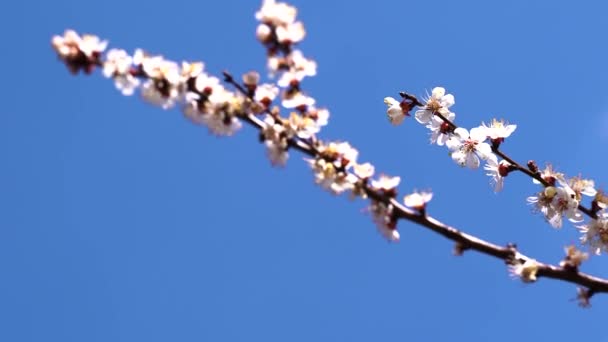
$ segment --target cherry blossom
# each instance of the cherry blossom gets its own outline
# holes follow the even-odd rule
[[[503,189],[504,185],[504,177],[506,177],[510,171],[510,163],[504,160],[498,161],[496,156],[492,154],[486,161],[484,168],[487,172],[486,175],[491,176],[491,183],[494,187],[494,192],[499,192]]]
[[[449,111],[448,108],[455,104],[454,96],[450,94],[446,94],[445,88],[441,87],[435,87],[432,91],[431,95],[426,102],[425,106],[421,110],[416,111],[415,116],[417,121],[423,124],[427,124],[431,120],[435,113],[439,113],[446,116]]]
[[[426,127],[431,131],[431,135],[430,140],[431,144],[435,144],[435,143],[439,146],[443,146],[448,141],[451,136],[451,129],[450,125],[441,118],[437,116],[433,116],[433,117],[427,125]],[[444,116],[449,122],[453,122],[455,119],[455,113],[449,112]]]
[[[120,90],[123,95],[128,96],[132,95],[136,89],[140,84],[140,80],[131,74],[133,59],[125,50],[119,49],[110,49],[106,55],[106,59],[103,64],[103,73],[105,77],[113,78],[117,89]]]
[[[389,120],[393,125],[397,125],[401,124],[406,116],[409,116],[409,107],[402,106],[402,103],[391,97],[385,97],[384,102],[388,107],[387,111],[387,115]]]
[[[579,202],[577,201],[573,190],[566,186],[560,187],[549,186],[540,191],[536,196],[532,196],[527,199],[529,203],[535,205],[535,210],[542,213],[549,224],[555,228],[561,228],[563,223],[563,216],[566,216],[571,222],[578,222],[582,221],[582,215],[578,209]]]
[[[583,234],[580,239],[581,243],[588,246],[597,256],[603,252],[608,253],[608,213],[602,212],[597,215],[598,219],[592,219],[586,224],[577,226],[578,230]]]
[[[466,166],[472,169],[478,168],[480,164],[480,159],[485,160],[489,158],[492,154],[492,151],[490,145],[484,142],[486,139],[485,130],[480,127],[472,128],[470,134],[466,129],[459,127],[454,130],[454,133],[446,143],[446,145],[451,151],[451,157],[457,164],[463,167]]]
[[[502,120],[493,119],[489,126],[482,122],[482,126],[485,130],[488,138],[497,141],[501,141],[510,136],[514,132],[517,127],[516,125],[510,125]]]
[[[405,196],[403,200],[404,204],[409,207],[415,209],[419,211],[424,211],[428,202],[432,199],[433,195],[431,192],[419,192],[417,191],[412,193]]]

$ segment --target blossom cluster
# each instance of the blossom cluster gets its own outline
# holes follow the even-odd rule
[[[272,90],[274,96],[280,95],[282,107],[290,111],[287,118],[278,117],[278,111],[268,111],[268,115],[265,119],[266,126],[262,138],[267,148],[267,152],[273,165],[281,166],[285,164],[288,157],[287,150],[288,146],[286,142],[294,137],[307,140],[314,141],[323,126],[327,125],[329,118],[329,110],[315,107],[316,100],[301,90],[301,83],[305,77],[315,76],[317,71],[317,65],[314,60],[304,57],[302,51],[295,49],[296,45],[304,39],[306,33],[303,23],[297,20],[297,9],[288,4],[271,0],[265,0],[255,16],[259,22],[256,32],[256,37],[267,50],[267,64],[271,77],[276,78],[276,84]]]
[[[441,87],[436,87],[424,101],[420,102],[414,96],[403,93],[401,102],[389,96],[384,99],[387,108],[387,115],[390,122],[395,125],[401,124],[414,108],[419,107],[414,113],[415,120],[430,130],[430,143],[447,147],[452,160],[461,166],[476,169],[480,166],[481,162],[485,162],[484,169],[491,180],[495,192],[501,191],[504,186],[505,177],[512,171],[522,171],[522,167],[502,158],[505,154],[499,153],[499,147],[518,127],[501,120],[494,119],[488,124],[483,123],[469,130],[457,126],[454,122],[456,115],[451,109],[455,102],[454,96]],[[594,182],[580,177],[566,178],[563,174],[556,172],[550,165],[541,172],[533,162],[526,171],[532,176],[534,182],[542,185],[543,189],[533,196],[528,197],[527,202],[533,205],[534,211],[542,214],[547,222],[554,228],[562,228],[564,217],[575,223],[582,222],[581,202],[583,196],[593,197],[591,219],[587,224],[576,226],[582,234],[581,243],[589,246],[598,255],[602,250],[608,252],[608,215],[605,211],[605,198],[595,189]]]
[[[298,21],[296,8],[287,4],[270,0],[265,0],[255,16],[259,23],[256,31],[257,37],[267,50],[269,72],[274,82],[262,83],[259,73],[252,71],[244,74],[240,82],[225,74],[225,82],[234,87],[235,91],[227,89],[219,78],[207,73],[203,62],[175,62],[139,49],[130,54],[124,49],[113,49],[106,51],[108,42],[93,35],[81,35],[70,29],[61,36],[52,37],[52,46],[71,72],[76,74],[81,70],[88,74],[99,68],[104,76],[113,80],[116,88],[124,95],[130,96],[138,92],[145,101],[164,109],[179,107],[187,118],[194,123],[208,127],[211,133],[221,136],[230,136],[240,129],[243,122],[251,123],[260,130],[260,139],[266,147],[267,154],[273,166],[284,166],[288,159],[288,148],[300,144],[307,147],[311,158],[307,160],[314,173],[316,183],[334,194],[350,193],[352,198],[370,199],[369,211],[381,234],[390,241],[398,241],[397,221],[391,201],[396,197],[400,178],[381,175],[373,180],[375,169],[370,163],[357,163],[358,151],[347,142],[323,142],[316,136],[329,121],[329,110],[315,107],[316,100],[301,89],[301,82],[307,77],[316,75],[317,66],[314,60],[304,57],[303,52],[294,48],[305,36],[304,25]],[[404,198],[405,205],[422,214],[433,194],[414,192]],[[368,197],[370,191],[382,196],[382,201]],[[285,116],[280,115],[282,108],[290,113]],[[276,99],[281,105],[274,105]]]

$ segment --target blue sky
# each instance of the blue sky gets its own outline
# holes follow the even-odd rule
[[[452,244],[412,224],[400,222],[401,243],[389,244],[378,235],[369,217],[362,213],[365,203],[332,196],[313,185],[312,174],[295,153],[284,170],[271,168],[253,130],[245,129],[233,138],[217,138],[184,120],[178,110],[162,111],[135,98],[122,97],[102,75],[72,77],[57,60],[50,46],[50,37],[68,28],[94,33],[129,51],[141,47],[173,59],[201,59],[212,73],[227,69],[236,74],[265,67],[264,49],[254,39],[256,1],[137,2],[111,1],[91,3],[62,0],[50,2],[11,3],[0,15],[5,46],[2,120],[0,124],[0,151],[4,161],[0,174],[0,320],[0,341],[382,341],[466,339],[473,341],[510,341],[516,338],[557,340],[606,338],[603,328],[608,302],[605,295],[593,298],[591,310],[576,307],[574,286],[544,279],[530,286],[511,279],[502,263],[470,252],[459,258],[451,255]],[[608,97],[605,4],[556,1],[463,2],[407,1],[346,2],[294,1],[309,32],[301,48],[319,63],[318,75],[303,86],[333,113],[321,137],[349,141],[380,171],[402,176],[401,192],[431,188],[435,195],[428,212],[441,220],[500,244],[516,242],[524,251],[544,261],[559,262],[565,246],[579,238],[572,225],[556,232],[531,212],[525,201],[537,188],[517,173],[509,176],[504,192],[494,195],[483,172],[459,169],[441,148],[429,145],[426,130],[413,120],[394,128],[386,120],[382,98],[404,90],[421,95],[440,84],[456,96],[457,123],[470,128],[494,117],[505,118],[519,127],[503,148],[518,161],[550,162],[568,175],[584,174],[606,189],[604,147],[608,140]],[[606,256],[592,259],[583,270],[606,277]]]

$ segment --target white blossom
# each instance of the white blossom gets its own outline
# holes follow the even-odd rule
[[[439,117],[438,116],[434,116],[426,126],[431,132],[430,140],[431,144],[435,144],[435,143],[439,146],[444,146],[451,136],[449,124]],[[455,118],[455,113],[451,112],[447,112],[445,116],[446,119],[451,122],[454,122]]]
[[[480,159],[485,160],[489,158],[492,154],[490,145],[484,142],[486,138],[484,129],[480,127],[472,128],[470,134],[466,129],[459,127],[454,130],[454,133],[446,143],[446,144],[451,151],[451,156],[454,161],[461,166],[466,166],[472,169],[478,168],[480,164]]]
[[[289,70],[283,72],[276,84],[281,87],[287,87],[293,84],[294,82],[299,83],[306,77],[316,75],[317,64],[314,60],[305,58],[300,50],[294,50],[287,57],[286,62],[289,66]],[[271,70],[277,71],[279,66],[273,66]],[[273,59],[274,63],[278,63],[279,59]]]
[[[294,22],[297,15],[297,9],[293,6],[286,3],[278,2],[274,0],[264,0],[261,8],[255,15],[256,19],[264,23],[275,25],[286,25],[290,24]]]
[[[129,96],[133,94],[135,90],[140,84],[140,80],[132,75],[131,71],[133,59],[125,50],[119,49],[110,49],[106,55],[106,59],[103,65],[103,73],[105,77],[114,79],[116,88],[121,91],[123,95]]]
[[[356,164],[353,166],[353,170],[356,176],[362,179],[367,179],[372,177],[375,171],[375,169],[373,165],[369,163],[366,163],[362,164]]]
[[[561,228],[563,223],[563,216],[566,216],[571,222],[578,222],[582,221],[583,217],[578,208],[579,201],[577,200],[573,190],[566,185],[558,187],[550,186],[546,187],[535,196],[528,197],[528,203],[535,205],[535,209],[543,214],[550,225],[555,228]]]
[[[516,125],[510,125],[502,120],[493,119],[489,126],[482,122],[482,126],[485,129],[487,137],[493,140],[499,139],[503,139],[508,137],[514,132],[517,127]]]
[[[262,131],[262,136],[264,139],[264,143],[267,149],[267,155],[273,166],[285,166],[289,156],[287,150],[288,146],[287,137],[285,134],[285,128],[280,124],[275,122],[274,118],[267,116],[264,121],[265,125]]]
[[[305,37],[306,33],[304,26],[301,21],[289,24],[278,26],[275,31],[278,42],[284,44],[289,44],[298,43],[302,41]]]
[[[432,192],[423,192],[425,191],[419,192],[417,191],[412,193],[405,196],[403,201],[405,205],[411,208],[418,210],[424,210],[427,203],[431,200],[433,196]]]
[[[504,178],[508,175],[509,171],[510,163],[505,160],[497,161],[497,157],[493,154],[486,160],[486,163],[484,169],[488,172],[485,174],[491,177],[490,183],[494,186],[494,192],[499,192],[503,189],[504,185]]]
[[[445,116],[449,111],[448,109],[455,103],[454,96],[450,94],[446,94],[444,88],[440,87],[435,87],[432,91],[431,95],[426,102],[425,106],[421,110],[416,111],[415,116],[417,121],[423,124],[427,124],[431,119],[435,113],[439,113]]]
[[[401,104],[402,103],[391,97],[385,97],[384,102],[388,107],[387,111],[387,115],[390,122],[394,125],[400,125],[408,114],[408,112],[403,110]]]

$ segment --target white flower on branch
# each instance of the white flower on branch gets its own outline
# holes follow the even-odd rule
[[[125,50],[119,49],[110,49],[106,55],[106,59],[103,64],[103,73],[105,77],[113,78],[117,89],[125,96],[129,96],[133,94],[136,89],[140,84],[140,80],[132,75],[133,59]]]
[[[283,107],[288,109],[295,108],[300,110],[305,111],[307,107],[312,106],[316,103],[315,99],[306,95],[299,91],[283,91],[282,102]]]
[[[536,196],[532,196],[527,199],[529,203],[535,205],[535,209],[543,214],[550,225],[555,228],[561,228],[563,223],[563,216],[566,216],[571,222],[578,222],[582,221],[582,215],[578,209],[579,202],[576,199],[573,190],[566,185],[559,187],[549,186],[540,191]]]
[[[140,66],[143,71],[148,78],[142,86],[142,96],[148,102],[166,109],[173,107],[177,102],[181,100],[183,85],[179,65],[172,61],[166,60],[160,56],[149,56],[141,50],[137,49],[133,58],[133,63]]]
[[[568,184],[573,191],[576,195],[577,200],[581,200],[583,195],[587,196],[592,197],[596,196],[597,192],[595,188],[595,183],[593,180],[583,179],[579,176],[580,177],[574,177],[569,180]]]
[[[437,116],[433,116],[433,117],[429,122],[426,127],[431,131],[431,135],[430,140],[431,144],[435,144],[435,143],[439,146],[443,146],[448,141],[452,134],[450,125],[441,118]],[[447,112],[444,116],[448,121],[453,123],[455,119],[455,113],[451,112]]]
[[[510,136],[514,132],[517,127],[516,125],[510,125],[502,120],[493,119],[489,126],[482,122],[482,127],[485,129],[487,137],[494,141],[500,140],[501,141]]]
[[[454,130],[454,134],[447,140],[446,145],[451,151],[451,157],[457,164],[463,167],[466,166],[472,169],[478,168],[480,164],[480,159],[487,160],[492,154],[491,146],[485,142],[486,139],[485,130],[480,127],[472,128],[470,134],[466,129],[459,127]]]
[[[353,190],[354,186],[358,179],[355,175],[350,172],[353,166],[357,164],[356,160],[359,152],[346,142],[331,142],[326,145],[318,146],[319,154],[315,159],[306,159],[315,174],[315,182],[325,189],[329,190],[332,194],[340,194],[348,190]]]
[[[505,160],[497,161],[497,158],[493,153],[486,161],[484,168],[487,173],[485,174],[491,177],[490,183],[494,186],[494,192],[499,192],[503,189],[504,185],[504,179],[510,171],[510,163]]]
[[[560,173],[553,169],[552,165],[548,164],[542,172],[540,172],[540,177],[551,186],[554,186],[558,180],[564,182],[565,178],[563,173]],[[533,183],[536,184],[541,184],[537,179],[533,179]]]
[[[255,18],[261,22],[278,26],[281,25],[286,25],[290,24],[294,22],[297,15],[297,9],[293,6],[286,3],[278,2],[278,3],[274,0],[264,0],[261,9],[255,14]]]
[[[289,156],[287,151],[288,147],[287,135],[284,126],[276,122],[274,118],[268,115],[264,121],[265,125],[262,130],[261,135],[264,140],[265,145],[267,149],[267,155],[273,166],[285,166]]]
[[[375,171],[375,167],[370,163],[364,163],[362,164],[355,164],[353,167],[354,172],[356,176],[362,179],[368,179],[372,177]]]
[[[372,180],[370,185],[373,189],[382,191],[383,193],[387,194],[393,198],[396,194],[396,189],[400,182],[401,178],[397,176],[393,177],[385,175],[386,174],[381,174],[377,180]]]
[[[449,111],[448,109],[455,103],[454,96],[450,94],[446,94],[444,87],[435,87],[433,90],[424,107],[415,113],[415,117],[417,121],[423,124],[427,124],[431,120],[435,113],[446,115]]]
[[[578,230],[583,234],[580,239],[581,243],[588,246],[597,256],[603,252],[608,253],[608,213],[601,212],[597,214],[598,218],[596,219],[592,219],[586,224],[577,226]]]

